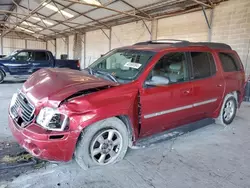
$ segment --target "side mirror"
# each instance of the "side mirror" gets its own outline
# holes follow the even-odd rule
[[[11,60],[14,61],[17,59],[13,56],[12,58],[11,56]]]
[[[164,85],[168,85],[170,81],[169,80],[168,78],[160,76],[154,76],[151,78],[152,79],[147,81],[144,83],[148,86],[157,86]]]

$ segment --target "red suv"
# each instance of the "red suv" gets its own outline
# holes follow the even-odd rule
[[[67,69],[42,69],[33,74],[24,84],[21,90],[13,96],[9,110],[9,125],[19,144],[36,157],[48,160],[63,161],[69,161],[73,155],[80,166],[84,168],[94,166],[112,164],[122,159],[125,155],[128,147],[131,147],[148,137],[164,131],[173,131],[182,126],[208,119],[212,119],[221,124],[227,125],[232,122],[243,98],[245,79],[245,74],[239,56],[227,44],[213,43],[193,43],[186,41],[166,40],[138,43],[134,45],[113,50],[103,56],[87,68],[81,72]]]

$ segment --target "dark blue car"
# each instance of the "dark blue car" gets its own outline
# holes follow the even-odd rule
[[[22,50],[19,50],[15,51],[10,55],[1,59],[0,60],[0,83],[1,83],[6,79],[10,78],[25,79],[30,75],[38,70],[42,68],[68,68],[78,70],[80,70],[80,65],[79,60],[61,60],[55,59],[51,52],[46,50],[33,50],[26,49]]]

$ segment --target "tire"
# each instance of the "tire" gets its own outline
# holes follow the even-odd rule
[[[115,118],[110,118],[97,122],[83,130],[82,134],[81,134],[76,147],[75,154],[75,159],[81,168],[85,169],[96,166],[102,166],[106,165],[113,164],[123,159],[127,151],[129,140],[128,132],[125,124],[119,119],[114,117]]]
[[[4,75],[3,71],[0,70],[0,84],[3,83],[5,75]]]
[[[227,126],[228,125],[232,123],[236,115],[237,109],[237,100],[236,100],[234,95],[232,94],[228,94],[225,98],[222,106],[221,109],[219,117],[216,119],[216,123],[219,124]]]

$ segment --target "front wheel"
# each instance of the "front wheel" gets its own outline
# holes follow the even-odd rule
[[[234,119],[236,115],[237,107],[237,102],[234,96],[232,95],[228,95],[225,99],[223,104],[221,110],[220,114],[216,121],[216,123],[220,124],[227,125],[231,124]]]
[[[78,164],[84,169],[95,166],[101,166],[106,165],[113,164],[123,159],[126,153],[128,146],[128,140],[129,138],[126,126],[124,124],[120,119],[116,118],[108,118],[110,119],[103,120],[92,125],[86,128],[81,135],[77,144],[75,152],[75,159]]]
[[[3,72],[0,70],[0,82],[1,84],[4,80],[4,76],[5,77]]]

